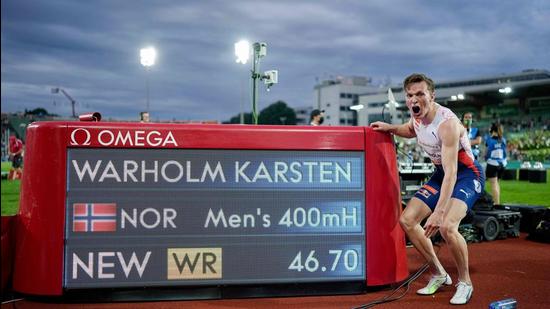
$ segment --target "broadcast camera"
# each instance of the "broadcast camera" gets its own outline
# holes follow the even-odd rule
[[[253,47],[259,58],[264,57],[267,55],[267,43],[263,42],[257,42],[253,44]]]
[[[267,87],[268,92],[270,88],[270,87],[278,83],[278,72],[279,71],[275,70],[264,71],[264,75],[262,78],[264,82],[264,83]]]

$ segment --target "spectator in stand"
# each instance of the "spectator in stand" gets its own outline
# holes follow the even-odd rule
[[[145,123],[151,122],[150,121],[150,117],[149,112],[141,112],[140,115],[140,122]]]
[[[520,154],[517,143],[514,143],[512,142],[507,145],[508,149],[509,157],[513,160],[519,160]]]
[[[507,164],[507,156],[506,152],[507,148],[506,140],[503,136],[503,129],[501,124],[497,123],[493,123],[490,129],[490,138],[486,142],[487,150],[485,158],[487,163],[486,172],[486,177],[490,184],[494,203],[498,205],[500,204],[500,194],[499,179],[501,178]]]
[[[8,149],[10,161],[12,162],[12,167],[8,175],[8,180],[20,179],[22,175],[22,166],[23,160],[22,156],[23,150],[23,145],[22,141],[15,136],[15,133],[12,133],[9,138],[9,145]]]
[[[324,110],[315,109],[311,112],[310,119],[310,125],[314,126],[318,126],[322,124],[324,120]]]
[[[479,146],[482,142],[482,138],[478,128],[472,127],[473,117],[473,113],[469,112],[466,112],[462,117],[462,122],[467,131],[468,136],[470,141],[471,147],[472,152],[476,160],[478,160],[480,152]]]

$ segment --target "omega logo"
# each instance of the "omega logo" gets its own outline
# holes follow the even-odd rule
[[[70,145],[74,146],[77,145],[90,145],[91,134],[90,133],[87,129],[82,128],[78,128],[74,130],[73,130],[71,134],[71,141]],[[79,138],[78,139],[80,141],[77,141],[77,136],[77,132],[83,132],[83,134],[78,134]],[[84,137],[84,141],[82,143],[78,142],[81,141],[83,136]]]
[[[157,131],[156,130],[150,131],[137,130],[133,131],[107,130],[101,130],[94,139],[94,143],[98,143],[103,146],[139,146],[160,147],[164,147],[168,145],[178,146],[178,145],[171,131],[166,133]],[[89,130],[84,128],[76,128],[71,133],[70,146],[86,146],[91,145],[91,134]]]

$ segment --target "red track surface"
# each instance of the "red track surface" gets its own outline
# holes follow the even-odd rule
[[[508,298],[516,298],[519,308],[550,308],[550,245],[525,240],[526,235],[522,234],[521,238],[494,241],[469,245],[470,270],[475,289],[473,297],[468,305],[458,308],[487,308],[492,301]],[[147,309],[176,308],[277,308],[285,309],[298,308],[351,308],[385,296],[390,291],[379,291],[360,295],[340,296],[269,298],[195,301],[183,301],[128,303],[102,303],[72,304],[46,303],[24,300],[9,304],[2,305],[2,309],[7,308],[139,308]],[[376,308],[431,308],[452,307],[448,303],[454,292],[455,287],[445,287],[433,296],[418,296],[414,292],[427,282],[429,275],[425,273],[411,285],[411,289],[401,300],[376,306]],[[447,249],[443,246],[439,253],[442,262],[450,273],[454,281],[456,281],[456,269]],[[407,250],[410,270],[413,274],[424,262],[413,248]]]

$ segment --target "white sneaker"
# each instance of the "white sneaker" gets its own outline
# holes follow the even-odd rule
[[[432,277],[427,285],[423,288],[418,290],[416,294],[425,295],[431,295],[435,293],[443,284],[447,285],[451,285],[452,283],[451,277],[447,274],[446,275],[440,276],[432,276]]]
[[[450,303],[455,305],[466,304],[470,299],[472,295],[473,291],[473,286],[470,284],[465,283],[459,281],[457,285],[456,284],[457,290],[455,294],[452,298],[451,297]]]

